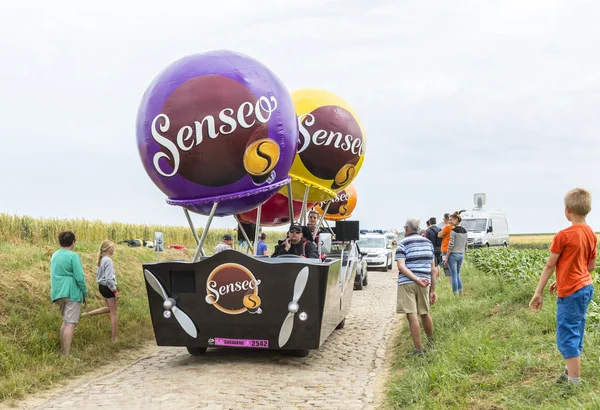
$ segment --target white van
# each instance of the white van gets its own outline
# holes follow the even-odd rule
[[[468,236],[468,245],[474,247],[479,247],[502,246],[507,247],[509,244],[509,230],[506,216],[504,212],[500,211],[476,210],[464,211],[461,214],[462,220],[461,225],[467,230]]]

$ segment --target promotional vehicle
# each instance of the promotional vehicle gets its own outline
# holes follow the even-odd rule
[[[358,222],[342,221],[345,225],[337,226],[336,239],[352,242],[347,256],[330,257],[332,233],[323,232],[314,237],[318,252],[306,252],[306,240],[295,230],[289,233],[290,248],[276,257],[257,256],[262,213],[267,226],[278,226],[296,221],[306,227],[309,204],[322,202],[326,213],[334,199],[354,199],[343,193],[350,185],[364,163],[366,135],[354,110],[341,98],[327,90],[303,89],[291,94],[278,76],[258,61],[246,55],[226,50],[218,50],[183,57],[163,69],[147,88],[139,105],[136,126],[137,146],[142,164],[151,181],[166,195],[167,204],[182,208],[197,246],[192,261],[168,261],[142,264],[151,318],[157,346],[185,346],[191,355],[201,355],[211,348],[262,349],[286,350],[303,357],[312,349],[318,349],[334,330],[343,328],[350,308],[358,255],[354,242],[360,238]],[[238,229],[251,254],[228,249],[207,257],[204,249],[213,217],[235,216]],[[189,213],[208,216],[200,238]],[[254,241],[249,238],[245,227],[253,224]],[[338,209],[348,217],[348,208]],[[323,222],[322,217],[316,228],[317,233]],[[157,255],[161,252],[155,241]]]
[[[383,271],[386,271],[392,268],[393,258],[391,245],[387,239],[383,234],[368,233],[360,236],[358,243],[359,246],[362,251],[367,253],[367,264],[368,268],[372,268],[379,269]]]

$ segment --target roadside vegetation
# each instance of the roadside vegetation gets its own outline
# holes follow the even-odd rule
[[[408,330],[403,327],[397,341],[394,369],[388,392],[388,403],[391,408],[430,409],[539,409],[585,409],[600,408],[600,360],[600,297],[597,289],[593,303],[588,311],[588,322],[582,366],[582,376],[585,382],[581,388],[570,390],[554,382],[564,368],[564,362],[555,345],[555,297],[546,291],[543,310],[534,314],[527,307],[548,255],[547,251],[536,249],[509,249],[486,249],[470,252],[461,274],[466,289],[463,297],[453,297],[447,278],[443,278],[438,289],[439,298],[432,311],[436,333],[436,347],[427,352],[424,359],[416,358],[404,359],[403,355],[413,348]],[[600,269],[594,273],[597,280]]]
[[[191,260],[195,250],[195,242],[188,228],[118,224],[105,224],[101,222],[38,219],[0,215],[0,402],[7,401],[11,402],[37,390],[48,388],[59,382],[111,362],[120,356],[153,340],[154,336],[149,315],[146,288],[142,270],[143,263],[156,261],[156,253],[150,248],[117,245],[114,260],[121,297],[119,301],[119,341],[111,342],[109,316],[82,317],[73,337],[72,360],[60,357],[59,329],[62,321],[58,308],[50,300],[49,261],[58,246],[56,237],[60,231],[70,229],[78,236],[75,251],[81,256],[89,292],[88,305],[82,311],[89,311],[105,305],[95,282],[95,266],[98,247],[103,239],[110,239],[116,242],[128,239],[152,240],[154,230],[164,232],[167,245],[174,243],[186,245],[187,251],[168,249],[160,254],[160,260]],[[211,231],[204,249],[210,254],[223,235],[232,231],[216,229]],[[278,237],[273,234],[267,239],[271,252]]]

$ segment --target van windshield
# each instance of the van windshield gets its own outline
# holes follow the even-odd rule
[[[486,227],[487,219],[479,218],[477,219],[463,219],[461,222],[461,226],[462,226],[469,232],[481,232],[485,231]]]

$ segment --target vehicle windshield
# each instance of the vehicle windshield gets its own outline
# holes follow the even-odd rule
[[[386,247],[385,238],[381,237],[363,237],[358,241],[358,245],[362,248],[384,248]]]
[[[485,231],[486,227],[487,219],[481,218],[477,218],[479,219],[463,219],[461,223],[461,227],[462,226],[469,232],[481,232]]]

